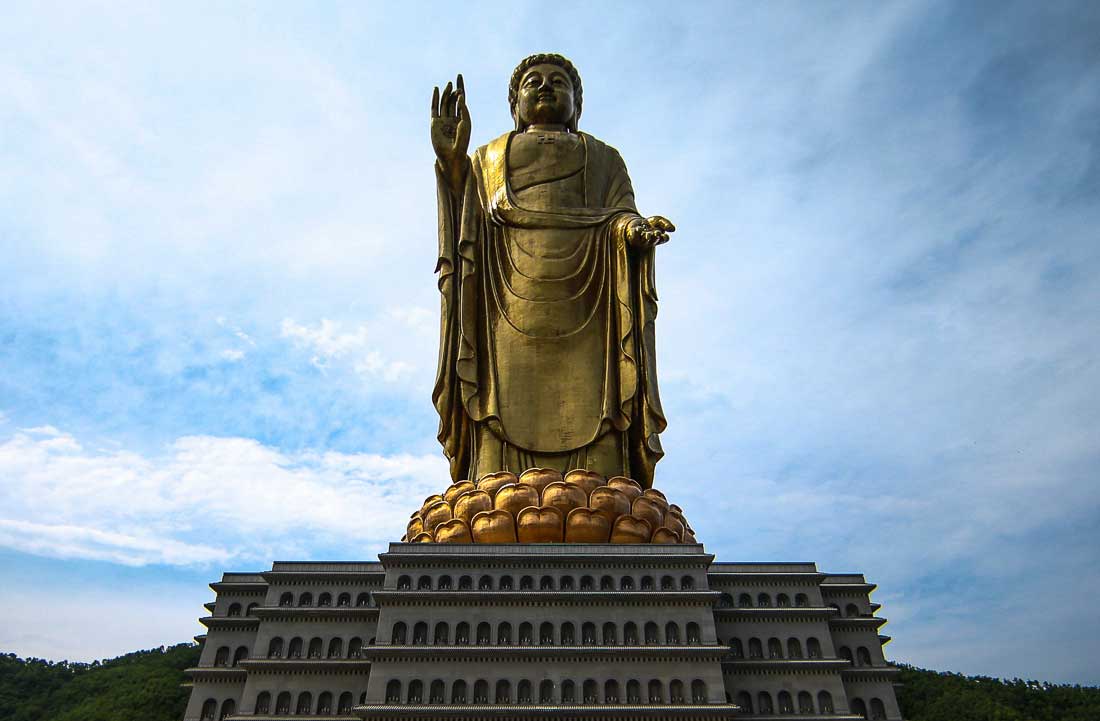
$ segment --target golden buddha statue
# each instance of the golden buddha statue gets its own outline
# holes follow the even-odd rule
[[[431,135],[436,157],[439,232],[438,281],[442,306],[440,354],[433,400],[440,416],[439,435],[455,482],[498,472],[522,473],[525,469],[588,470],[607,478],[622,476],[635,479],[643,489],[652,487],[654,466],[663,454],[658,436],[666,426],[657,389],[654,329],[657,301],[653,277],[654,250],[675,228],[665,217],[639,215],[625,165],[617,150],[577,128],[582,106],[581,78],[570,61],[554,53],[524,58],[512,75],[508,95],[516,127],[467,156],[471,126],[462,77],[433,93]]]

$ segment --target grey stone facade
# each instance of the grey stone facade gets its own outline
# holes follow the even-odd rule
[[[884,659],[877,607],[868,597],[874,588],[860,575],[821,574],[813,563],[718,563],[698,545],[517,544],[513,545],[396,543],[374,563],[275,563],[268,573],[228,573],[211,586],[217,595],[202,623],[208,627],[198,668],[190,669],[192,692],[184,721],[231,719],[351,719],[431,718],[684,719],[813,717],[819,719],[900,719],[892,684],[897,671]]]

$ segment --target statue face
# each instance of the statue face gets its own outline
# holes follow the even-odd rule
[[[517,104],[515,111],[518,115],[520,127],[525,127],[531,124],[554,124],[569,125],[574,115],[574,88],[568,73],[559,66],[552,64],[540,64],[530,67],[523,75],[519,84]]]

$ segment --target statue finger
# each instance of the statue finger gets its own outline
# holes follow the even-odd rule
[[[452,117],[450,102],[453,91],[452,88],[452,84],[448,82],[442,94],[440,104],[440,113],[441,117]]]
[[[466,103],[464,90],[460,89],[458,93],[458,110],[457,114],[460,120],[469,124],[470,116]]]
[[[439,110],[440,92],[438,86],[435,86],[433,92],[431,108],[431,117],[434,119],[439,117]]]
[[[464,93],[464,82],[463,77],[461,73],[457,74],[457,89],[459,93]]]
[[[675,231],[675,227],[668,219],[661,216],[655,216],[650,219],[651,224],[663,231],[670,232]]]

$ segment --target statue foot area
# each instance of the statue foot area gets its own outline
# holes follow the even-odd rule
[[[419,511],[413,513],[402,541],[433,543],[608,543],[623,544],[656,543],[697,543],[694,534],[677,505],[669,504],[663,493],[653,488],[644,489],[634,480],[620,476],[608,478],[587,470],[573,470],[564,475],[553,469],[533,468],[518,475],[504,471],[487,474],[476,481],[463,480],[452,484],[443,494],[428,497]]]

